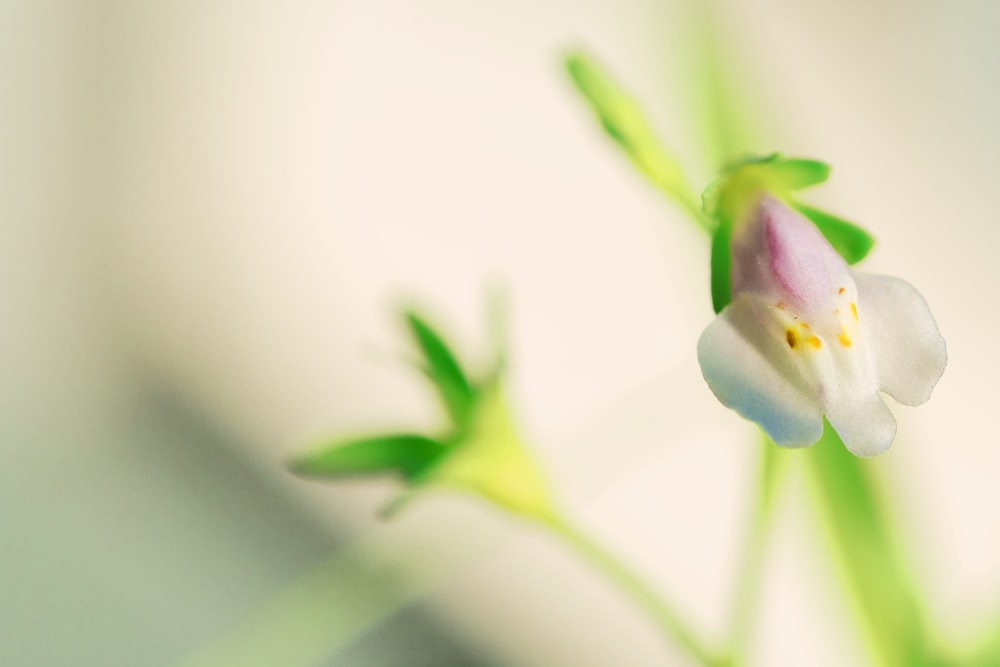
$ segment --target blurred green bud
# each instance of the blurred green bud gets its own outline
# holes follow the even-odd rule
[[[407,491],[388,506],[386,514],[391,514],[421,491],[436,488],[448,488],[477,495],[510,512],[543,521],[550,519],[554,514],[549,492],[541,471],[525,446],[510,415],[503,389],[501,374],[504,352],[499,350],[497,366],[480,381],[470,379],[445,341],[427,321],[415,312],[409,311],[403,315],[422,357],[418,365],[436,390],[448,420],[444,433],[434,436],[413,433],[381,435],[325,444],[291,462],[289,468],[300,475],[325,479],[338,479],[377,475],[396,475],[408,486]]]
[[[590,56],[582,52],[574,52],[565,56],[564,64],[575,86],[594,112],[608,136],[615,141],[641,173],[665,194],[676,201],[701,224],[704,224],[696,197],[688,185],[678,161],[668,149],[660,142],[640,107],[622,87]]]
[[[511,417],[502,386],[498,380],[482,388],[469,428],[462,442],[429,473],[428,481],[477,494],[514,513],[545,520],[553,515],[553,507],[548,489],[540,470],[520,436]]]

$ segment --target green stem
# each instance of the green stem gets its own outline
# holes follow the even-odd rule
[[[602,574],[654,621],[667,639],[683,649],[700,664],[706,667],[730,667],[728,660],[707,649],[702,641],[698,639],[671,605],[654,591],[626,565],[578,527],[563,518],[553,517],[544,522],[545,526],[577,554]]]
[[[804,454],[808,464],[819,517],[827,537],[833,561],[842,579],[849,602],[854,609],[860,632],[876,664],[886,667],[913,667],[926,664],[928,650],[921,611],[898,550],[894,544],[890,516],[880,502],[876,478],[872,475],[871,462],[859,459],[846,450],[836,432],[827,423],[822,439]]]
[[[758,481],[754,494],[753,504],[735,591],[730,630],[730,654],[736,661],[744,656],[751,637],[755,609],[758,602],[761,588],[761,580],[776,491],[784,468],[785,458],[780,456],[775,444],[765,436],[762,443]]]

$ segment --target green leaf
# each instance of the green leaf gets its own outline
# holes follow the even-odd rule
[[[423,369],[427,376],[437,387],[447,410],[457,426],[464,428],[469,417],[474,401],[474,392],[470,383],[453,354],[441,337],[427,322],[411,310],[404,315],[414,337],[425,358],[426,364]]]
[[[298,474],[328,478],[339,478],[391,473],[398,473],[408,480],[417,479],[449,450],[449,446],[445,443],[418,434],[398,434],[373,437],[340,443],[322,448],[317,451],[294,460],[289,467]]]
[[[625,152],[637,168],[652,182],[664,192],[676,200],[703,226],[707,226],[700,209],[698,201],[691,192],[678,162],[658,140],[640,108],[626,92],[619,86],[588,56],[582,53],[572,53],[565,58],[565,65],[576,87],[593,109],[606,132]]]
[[[795,209],[810,219],[818,228],[838,253],[850,264],[854,264],[864,259],[873,247],[876,240],[865,230],[855,224],[831,214],[801,203],[793,203]]]
[[[770,164],[769,168],[782,185],[789,190],[799,190],[825,182],[829,178],[830,166],[817,160],[793,158],[783,158],[779,157]]]

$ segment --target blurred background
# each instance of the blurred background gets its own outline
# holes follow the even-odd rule
[[[737,68],[732,108],[753,130],[742,149],[816,157],[834,165],[833,179],[810,199],[867,226],[880,240],[866,268],[906,277],[925,294],[949,343],[950,366],[928,405],[898,409],[901,432],[892,451],[877,461],[936,634],[975,642],[1000,615],[1000,451],[994,429],[1000,364],[989,333],[1000,322],[993,299],[1000,285],[995,160],[1000,148],[1000,4],[989,2],[718,0],[711,11],[693,0],[524,1],[392,0],[208,2],[3,1],[0,8],[0,523],[0,664],[16,666],[296,665],[397,666],[686,665],[627,602],[547,538],[473,500],[433,495],[387,524],[373,514],[396,490],[390,481],[326,485],[294,479],[283,466],[289,456],[326,437],[436,424],[431,395],[403,362],[406,339],[394,311],[410,299],[427,305],[472,364],[486,362],[485,287],[505,284],[511,303],[512,391],[519,418],[568,508],[683,607],[706,636],[724,636],[756,464],[755,429],[718,405],[701,380],[693,350],[709,319],[707,242],[633,170],[601,132],[561,70],[561,54],[584,45],[627,85],[701,187],[717,166],[703,72],[711,43]],[[752,652],[756,666],[853,665],[864,659],[798,481],[784,487]]]

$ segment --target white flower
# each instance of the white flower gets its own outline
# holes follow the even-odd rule
[[[911,285],[897,278],[852,272],[814,225],[774,197],[764,195],[732,232],[731,300],[698,339],[698,357],[705,380],[720,402],[760,425],[778,445],[797,447],[813,444],[822,434],[824,414],[850,451],[859,456],[874,456],[890,448],[897,423],[878,392],[883,391],[905,405],[919,405],[928,399],[947,362],[946,345],[924,299]]]

